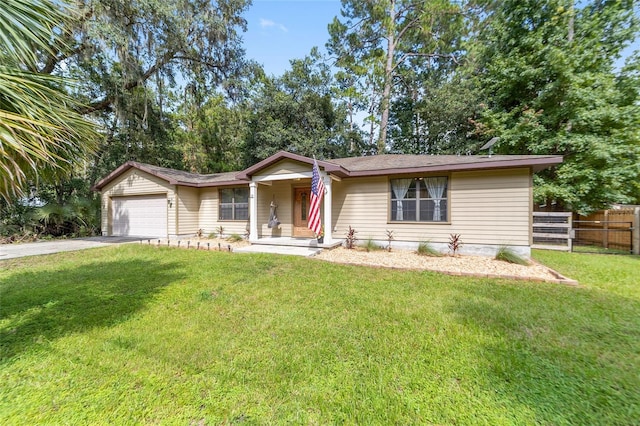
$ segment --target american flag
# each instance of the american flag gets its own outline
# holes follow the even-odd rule
[[[320,235],[322,228],[320,214],[320,205],[325,191],[325,187],[320,175],[317,162],[314,158],[314,163],[313,167],[310,200],[310,204],[308,226],[315,234]]]

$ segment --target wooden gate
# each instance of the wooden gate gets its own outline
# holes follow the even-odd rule
[[[532,231],[533,243],[531,247],[535,249],[544,249],[570,251],[572,250],[572,219],[573,213],[569,212],[533,212]]]

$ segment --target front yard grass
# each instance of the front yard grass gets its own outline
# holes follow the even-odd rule
[[[640,260],[631,257],[535,252],[535,258],[582,283],[581,287],[439,275],[434,273],[350,266],[292,257],[191,251],[135,245],[123,246],[0,262],[0,424],[227,424],[300,424],[637,424],[640,415],[640,291],[637,276]]]

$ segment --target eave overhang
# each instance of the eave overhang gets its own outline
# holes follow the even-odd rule
[[[486,161],[470,163],[427,165],[423,166],[378,169],[351,171],[348,172],[348,177],[360,177],[390,175],[429,173],[462,171],[485,170],[512,168],[520,168],[524,167],[531,168],[533,173],[555,165],[562,163],[563,159],[562,156],[548,156],[548,157],[506,160],[492,161]]]

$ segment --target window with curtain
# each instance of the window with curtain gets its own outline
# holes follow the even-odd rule
[[[248,220],[249,212],[249,207],[248,203],[249,199],[249,188],[224,188],[219,190],[219,220]]]
[[[448,210],[447,195],[448,177],[420,177],[416,178],[393,179],[390,181],[391,201],[391,212],[390,217],[391,221],[434,222],[444,222],[448,221]]]

